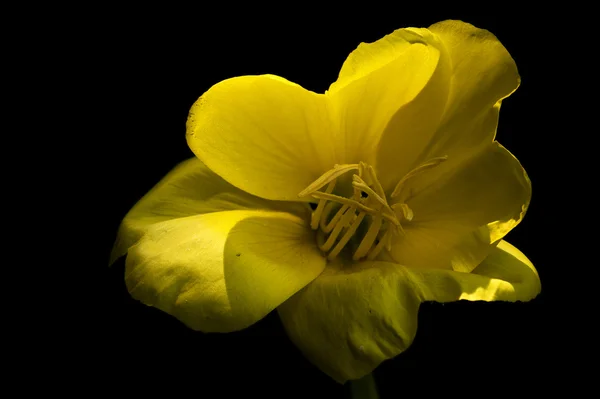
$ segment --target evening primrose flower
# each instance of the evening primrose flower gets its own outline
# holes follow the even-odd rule
[[[112,256],[113,260],[127,253],[125,280],[132,297],[173,315],[195,331],[228,332],[247,328],[276,308],[289,337],[315,365],[339,382],[364,377],[383,361],[404,352],[415,337],[419,304],[425,301],[483,300],[528,301],[541,292],[538,274],[526,256],[502,238],[523,219],[531,197],[531,184],[522,166],[510,152],[494,140],[501,101],[517,89],[520,80],[515,63],[505,48],[491,33],[460,21],[445,21],[423,29],[400,29],[371,44],[361,44],[344,63],[337,79],[324,94],[316,94],[282,78],[270,75],[235,77],[214,85],[192,106],[187,123],[187,141],[196,158],[181,163],[131,209],[122,222]]]

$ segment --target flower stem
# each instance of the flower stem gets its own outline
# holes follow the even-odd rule
[[[372,373],[371,373],[359,379],[350,381],[351,399],[379,399],[375,380]]]

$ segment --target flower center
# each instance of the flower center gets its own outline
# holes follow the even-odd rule
[[[336,165],[299,193],[299,197],[310,196],[319,201],[311,216],[311,228],[317,231],[317,243],[329,260],[333,260],[351,242],[354,248],[352,258],[356,261],[365,258],[373,261],[385,247],[389,251],[392,245],[393,237],[404,233],[400,219],[410,221],[413,217],[413,210],[405,203],[390,204],[372,166],[362,162],[355,164]],[[389,198],[394,198],[399,195],[405,182],[425,170],[438,165],[448,157],[438,157],[424,163],[406,174],[397,184]],[[334,194],[337,182],[347,182],[349,172],[353,172],[350,195],[346,196]]]

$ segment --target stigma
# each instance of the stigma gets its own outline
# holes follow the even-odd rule
[[[373,167],[363,162],[356,164],[335,165],[298,194],[299,197],[311,197],[318,201],[315,209],[311,208],[311,228],[317,231],[317,243],[321,251],[325,253],[329,260],[335,259],[345,248],[349,248],[354,261],[375,259],[383,249],[390,251],[394,238],[405,234],[401,223],[410,222],[415,215],[407,203],[399,202],[390,204],[383,188],[378,179]],[[392,201],[398,197],[406,181],[428,169],[437,166],[448,157],[438,157],[425,162],[409,172],[397,184],[389,197]],[[350,184],[350,187],[339,187],[340,184]],[[338,195],[343,192],[351,195]]]

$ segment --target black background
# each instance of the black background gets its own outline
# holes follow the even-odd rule
[[[418,12],[400,12],[377,7],[345,10],[349,15],[312,11],[303,16],[295,9],[242,9],[232,7],[235,15],[207,11],[165,19],[159,7],[151,13],[109,17],[98,40],[103,56],[97,60],[105,72],[99,78],[110,98],[97,118],[102,128],[102,140],[109,145],[102,157],[102,189],[97,193],[102,199],[99,263],[106,261],[120,220],[133,205],[176,164],[192,155],[185,142],[185,124],[190,105],[212,85],[226,78],[241,75],[270,73],[282,76],[310,90],[322,92],[334,81],[345,58],[361,42],[372,42],[400,27],[425,27],[443,19],[460,19],[495,33],[515,59],[522,78],[521,87],[503,103],[497,139],[519,159],[532,179],[533,197],[525,220],[506,238],[530,258],[540,273],[543,293],[529,303],[427,303],[420,306],[418,335],[408,351],[384,363],[374,372],[382,398],[427,396],[434,391],[465,396],[479,396],[504,390],[514,394],[523,388],[544,393],[572,383],[569,345],[564,345],[565,329],[575,318],[567,310],[558,263],[547,235],[554,227],[551,215],[556,213],[553,159],[543,137],[558,121],[548,122],[549,79],[554,75],[547,42],[534,35],[537,29],[550,23],[531,15],[512,13],[503,15],[475,7],[468,12],[436,12],[425,7]],[[227,396],[312,397],[341,398],[348,394],[347,387],[339,385],[308,362],[286,336],[275,312],[246,330],[227,334],[204,334],[190,330],[171,316],[130,299],[123,282],[123,260],[110,269],[103,263],[100,273],[106,280],[102,337],[93,343],[96,368],[106,364],[97,374],[101,385],[112,392],[153,390],[159,386],[169,386],[173,395],[182,389],[197,397]]]

